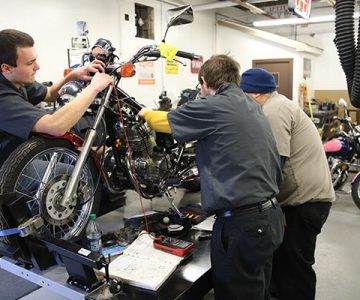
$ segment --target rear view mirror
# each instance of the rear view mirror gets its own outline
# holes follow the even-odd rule
[[[193,10],[191,6],[187,5],[188,6],[184,6],[173,8],[168,10],[168,27],[175,26],[192,23],[194,18],[193,17]]]
[[[174,8],[168,10],[168,22],[166,31],[163,40],[164,43],[169,28],[173,26],[175,26],[187,24],[192,23],[194,18],[193,15],[193,10],[191,6],[189,5],[185,5],[187,6],[182,6]]]

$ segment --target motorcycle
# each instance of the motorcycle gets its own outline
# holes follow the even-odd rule
[[[341,123],[340,124],[338,131],[334,136],[335,137],[324,144],[324,149],[327,156],[333,183],[334,189],[337,190],[342,188],[346,182],[349,176],[349,169],[351,165],[355,165],[355,161],[359,159],[360,149],[360,131],[358,127],[353,124],[349,115],[346,102],[342,99],[339,100],[339,106],[344,108],[344,118],[335,117],[334,119]],[[347,131],[344,130],[344,124],[347,127]]]
[[[170,27],[193,22],[193,12],[191,6],[186,6],[177,11],[173,9],[176,13],[169,21],[163,41],[160,46],[152,45],[142,47],[128,62],[106,64],[105,71],[114,78],[115,85],[110,87],[96,98],[91,108],[96,114],[90,127],[86,132],[84,140],[71,132],[61,136],[52,136],[45,134],[38,134],[24,143],[14,151],[4,164],[0,172],[0,194],[15,192],[20,195],[32,216],[43,218],[42,232],[58,239],[71,240],[76,239],[83,235],[90,214],[98,212],[101,200],[101,193],[104,186],[113,194],[122,194],[125,189],[132,189],[138,192],[141,197],[148,199],[159,196],[165,196],[176,213],[181,217],[181,213],[175,205],[171,190],[175,188],[198,183],[199,179],[193,150],[184,144],[167,145],[155,144],[154,132],[136,115],[144,107],[118,86],[120,79],[135,76],[134,65],[142,61],[157,60],[162,57],[173,59],[180,57],[192,60],[200,57],[192,53],[170,50],[164,41],[167,32]],[[94,148],[94,142],[104,121],[105,132],[102,136],[107,147],[103,146],[101,155]],[[2,220],[6,229],[6,216],[2,215]],[[79,91],[84,87],[74,84]]]
[[[182,90],[180,95],[180,99],[177,105],[178,108],[189,101],[192,101],[200,97],[200,89],[197,85],[195,88],[196,89],[186,89]]]

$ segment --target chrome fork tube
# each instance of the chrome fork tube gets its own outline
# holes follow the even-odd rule
[[[81,171],[85,164],[94,141],[96,136],[96,131],[101,121],[103,115],[105,111],[105,109],[108,105],[112,90],[113,90],[113,86],[109,86],[104,102],[101,106],[97,114],[92,128],[88,129],[85,140],[84,145],[81,150],[81,152],[70,177],[65,190],[64,195],[60,203],[61,206],[66,207],[72,202],[72,198],[77,196],[76,192],[80,179]]]
[[[35,196],[36,199],[39,199],[41,194],[43,191],[55,167],[58,160],[59,154],[58,152],[55,152],[51,157],[50,161],[46,169],[40,184]]]

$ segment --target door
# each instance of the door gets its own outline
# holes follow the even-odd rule
[[[289,58],[281,58],[279,59],[271,59],[253,60],[252,64],[254,68],[257,67],[265,69],[274,75],[277,87],[277,91],[281,94],[292,100],[293,98],[293,59]]]

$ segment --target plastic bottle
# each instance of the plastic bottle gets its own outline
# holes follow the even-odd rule
[[[100,252],[102,248],[101,231],[98,223],[96,220],[96,214],[90,214],[90,219],[86,229],[87,246],[89,250],[97,252]]]

